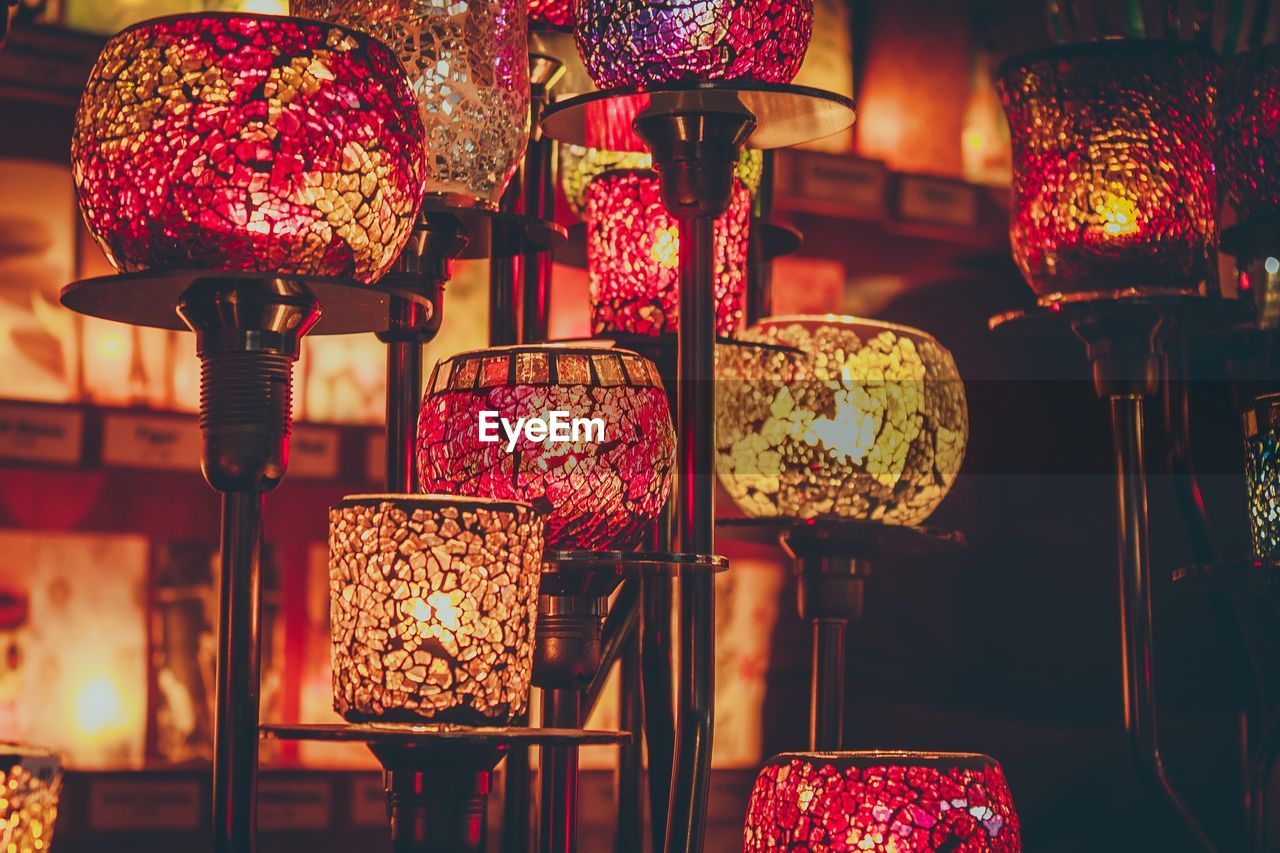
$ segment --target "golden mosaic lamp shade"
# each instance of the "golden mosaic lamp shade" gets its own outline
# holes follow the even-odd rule
[[[445,496],[365,495],[349,497],[330,509],[330,567],[331,619],[335,709],[350,721],[458,723],[468,725],[510,725],[527,714],[533,659],[533,640],[544,539],[544,519],[525,503]]]
[[[48,752],[14,744],[0,744],[0,851],[7,853],[37,853],[50,849],[57,817],[62,781],[61,765],[57,756]]]
[[[921,524],[936,508],[957,478],[968,437],[967,404],[963,385],[951,354],[927,333],[902,326],[851,317],[828,315],[771,317],[742,333],[741,340],[785,347],[720,347],[717,354],[717,466],[720,480],[739,507],[750,516],[839,516],[899,525]]]
[[[391,0],[375,3],[364,0],[290,0],[291,13],[304,17],[320,19],[365,31],[389,45],[403,63],[420,104],[426,129],[427,193],[451,204],[494,209],[523,156],[530,130],[527,3],[523,0],[481,0],[464,3],[443,3],[438,0]]]

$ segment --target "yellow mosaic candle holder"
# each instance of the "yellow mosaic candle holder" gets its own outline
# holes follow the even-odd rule
[[[62,784],[62,772],[59,757],[49,752],[13,744],[0,744],[0,851],[7,853],[36,853],[49,850],[52,843]]]

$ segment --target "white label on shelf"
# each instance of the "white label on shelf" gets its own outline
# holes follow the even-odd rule
[[[200,432],[194,419],[132,414],[107,414],[104,420],[102,462],[107,465],[164,470],[194,470],[198,468],[201,452]]]
[[[259,784],[258,824],[261,829],[271,831],[323,830],[329,828],[332,803],[332,783],[326,780],[291,780],[263,777]]]
[[[17,405],[5,403],[0,405],[0,458],[33,462],[75,465],[80,462],[85,417],[83,411],[76,409]]]
[[[289,474],[297,477],[321,479],[336,479],[339,473],[340,459],[340,434],[336,429],[311,426],[294,427],[290,443]]]
[[[795,200],[801,205],[807,202],[815,203],[825,210],[858,216],[883,216],[885,206],[887,171],[880,162],[816,153],[797,152],[791,155],[794,179],[793,188]]]
[[[387,820],[386,803],[386,795],[381,777],[375,776],[361,775],[352,778],[351,822],[354,826],[365,827],[380,827],[385,825]]]
[[[904,176],[901,181],[899,207],[902,218],[962,227],[976,227],[979,218],[978,191],[974,187],[954,182],[917,176]]]
[[[177,830],[195,831],[201,828],[201,816],[206,805],[202,796],[199,783],[195,781],[165,781],[97,780],[90,782],[89,811],[89,830],[95,831]]]

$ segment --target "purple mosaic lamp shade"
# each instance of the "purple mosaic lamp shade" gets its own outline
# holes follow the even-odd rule
[[[205,13],[157,19],[137,24],[109,40],[95,65],[80,103],[71,147],[72,170],[85,223],[113,265],[123,273],[149,269],[208,269],[351,278],[367,284],[379,278],[403,250],[423,196],[424,129],[401,65],[382,44],[351,30],[315,21],[231,13]]]
[[[1034,292],[1044,301],[1136,292],[1147,294],[1197,292],[1216,276],[1217,200],[1214,169],[1214,98],[1218,68],[1217,56],[1207,49],[1175,42],[1110,41],[1055,48],[1010,60],[1000,69],[998,82],[1011,129],[1014,167],[1011,236],[1014,257]]]
[[[686,81],[729,80],[743,79],[771,83],[789,83],[796,74],[807,50],[813,26],[813,0],[666,0],[660,3],[649,0],[579,0],[576,10],[575,34],[579,50],[593,81],[602,89],[636,86],[658,86]]]

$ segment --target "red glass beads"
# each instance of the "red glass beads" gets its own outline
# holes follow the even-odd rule
[[[530,25],[534,27],[541,25],[557,28],[566,28],[571,26],[573,22],[573,0],[528,0],[528,13]]]
[[[1238,222],[1245,223],[1257,219],[1280,215],[1280,45],[1273,45],[1231,58],[1225,65],[1220,85],[1219,109],[1222,173],[1226,194],[1235,208]]]
[[[290,18],[236,14],[196,14],[157,19],[139,24],[114,37],[101,53],[80,103],[72,146],[73,172],[84,219],[116,269],[214,269],[346,277],[367,283],[378,279],[403,249],[423,195],[424,129],[401,64],[380,42],[338,26]]]
[[[850,753],[783,754],[771,759],[761,771],[752,792],[744,834],[744,853],[767,850],[823,850],[841,853],[1021,853],[1020,827],[1010,792],[999,764],[984,755],[966,754],[886,752]]]

